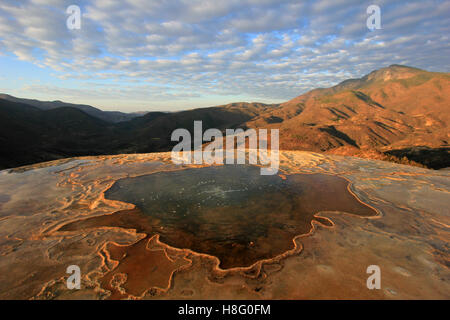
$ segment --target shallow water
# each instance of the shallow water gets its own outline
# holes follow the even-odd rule
[[[220,258],[220,268],[247,267],[260,260],[274,257],[294,247],[292,240],[296,235],[308,233],[311,229],[311,221],[315,220],[327,225],[331,223],[326,219],[313,217],[320,211],[341,211],[363,216],[376,216],[376,211],[359,201],[348,189],[348,181],[336,176],[321,174],[300,174],[288,175],[283,178],[279,176],[261,176],[259,167],[247,165],[226,165],[164,172],[118,180],[105,194],[105,198],[135,204],[137,209],[118,212],[112,215],[97,217],[72,223],[62,228],[62,230],[71,230],[88,227],[113,226],[136,229],[149,235],[159,234],[161,241],[174,247],[191,249],[196,252],[209,254]]]

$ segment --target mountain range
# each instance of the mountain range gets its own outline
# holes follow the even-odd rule
[[[282,104],[247,103],[242,102],[213,107],[176,112],[150,112],[143,115],[104,111],[90,106],[69,104],[60,101],[46,102],[17,98],[7,95],[0,95],[0,169],[74,156],[128,153],[143,153],[170,150],[176,142],[169,141],[172,131],[178,128],[185,128],[193,132],[193,120],[203,120],[203,129],[216,128],[223,130],[227,128],[276,128],[280,130],[280,150],[305,150],[326,153],[392,161],[429,167],[435,169],[450,167],[449,147],[450,135],[450,73],[431,72],[401,65],[392,65],[375,71],[361,78],[346,80],[333,87],[314,89]]]
[[[29,99],[19,98],[6,94],[0,94],[0,99],[8,100],[8,101],[20,103],[30,105],[42,110],[49,110],[64,107],[69,107],[78,109],[92,116],[108,122],[119,123],[117,122],[127,121],[142,115],[142,112],[131,113],[127,113],[116,111],[103,111],[99,109],[89,105],[68,103],[57,100],[58,101],[41,101],[33,99]]]

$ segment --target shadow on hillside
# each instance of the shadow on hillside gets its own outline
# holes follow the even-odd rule
[[[406,158],[411,161],[419,163],[429,168],[438,170],[443,168],[450,167],[450,147],[432,148],[422,146],[420,147],[416,147],[408,148],[386,151],[385,154],[389,156],[394,156],[398,158]]]

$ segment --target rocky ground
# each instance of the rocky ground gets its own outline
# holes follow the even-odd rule
[[[294,249],[246,268],[220,269],[216,258],[191,251],[170,247],[160,242],[157,236],[143,242],[145,235],[132,230],[116,227],[104,227],[67,231],[60,230],[64,225],[82,219],[109,214],[121,210],[132,209],[133,205],[105,199],[103,194],[117,179],[148,174],[164,170],[181,170],[186,167],[172,165],[169,153],[88,157],[55,161],[11,170],[0,171],[0,299],[113,299],[132,298],[157,299],[450,299],[449,245],[450,235],[450,172],[446,170],[431,170],[379,161],[356,158],[293,151],[280,153],[280,174],[307,173],[327,173],[343,177],[351,181],[350,189],[359,199],[377,210],[379,215],[371,217],[362,217],[340,212],[323,212],[319,215],[332,221],[332,226],[313,222],[311,232],[294,238]],[[81,290],[69,290],[66,286],[66,268],[70,265],[79,265],[82,275]],[[378,265],[381,270],[381,289],[369,290],[366,285],[368,275],[365,271],[369,265]],[[139,268],[129,263],[131,257],[140,259]]]

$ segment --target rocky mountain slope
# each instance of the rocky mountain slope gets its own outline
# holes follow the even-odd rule
[[[282,104],[238,103],[171,113],[153,112],[125,121],[104,121],[90,111],[73,105],[58,107],[58,102],[47,103],[21,99],[13,101],[10,97],[0,96],[0,139],[3,148],[0,159],[0,169],[72,156],[128,153],[140,153],[170,150],[174,144],[170,139],[171,133],[178,128],[186,128],[192,132],[194,119],[203,121],[203,130],[210,128],[280,128],[280,148],[284,150],[305,150],[333,154],[357,156],[425,166],[436,169],[450,167],[450,129],[450,74],[424,71],[416,68],[396,65],[374,71],[359,79],[350,79],[330,88],[315,89]]]
[[[450,74],[429,72],[414,68],[396,65],[389,67],[374,71],[360,79],[347,80],[331,88],[313,90],[280,105],[280,107],[262,114],[245,124],[249,127],[260,128],[271,127],[280,129],[280,148],[287,150],[310,150],[345,155],[355,155],[372,158],[385,159],[387,151],[406,149],[402,152],[390,153],[399,156],[408,155],[407,151],[420,146],[438,150],[448,154],[450,135]],[[445,162],[439,165],[445,166]]]

